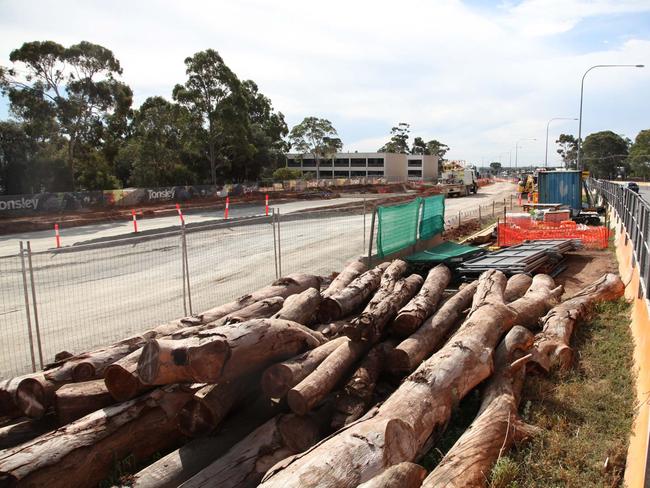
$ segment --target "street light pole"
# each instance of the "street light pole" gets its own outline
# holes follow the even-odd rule
[[[518,148],[519,142],[526,141],[536,141],[536,139],[534,138],[521,138],[523,139],[519,139],[516,143],[515,150],[515,171],[517,170],[518,162]]]
[[[556,117],[550,119],[547,124],[546,133],[546,137],[545,158],[545,167],[548,167],[548,147],[549,129],[550,123],[555,120],[578,120],[577,118],[563,117]]]
[[[577,169],[581,171],[581,135],[582,121],[583,103],[584,81],[587,74],[592,70],[596,68],[617,67],[623,67],[642,68],[645,66],[641,64],[632,65],[630,64],[608,64],[606,65],[595,65],[586,70],[582,77],[581,84],[580,98],[579,119],[579,129],[577,145],[578,152],[577,157]]]

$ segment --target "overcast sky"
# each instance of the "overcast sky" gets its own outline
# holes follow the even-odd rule
[[[253,79],[284,115],[290,127],[309,115],[331,119],[347,150],[374,151],[386,141],[391,127],[399,122],[410,122],[413,135],[437,139],[451,146],[449,157],[477,163],[515,158],[515,144],[518,139],[537,138],[520,143],[519,164],[543,162],[546,124],[551,117],[578,117],[581,76],[593,64],[650,64],[650,0],[530,0],[506,2],[439,0],[366,1],[330,0],[323,2],[288,0],[184,1],[58,1],[0,0],[0,64],[9,65],[9,52],[29,40],[54,40],[66,46],[84,40],[104,45],[115,53],[124,68],[122,79],[134,89],[136,106],[153,94],[170,98],[173,85],[185,81],[183,58],[205,48],[215,48],[241,79]],[[633,139],[639,130],[650,128],[650,67],[643,69],[605,68],[590,72],[585,83],[583,134],[608,129]],[[577,121],[554,121],[550,127],[550,161],[559,162],[553,142],[562,131],[577,134]],[[7,117],[6,101],[0,101],[0,117]]]

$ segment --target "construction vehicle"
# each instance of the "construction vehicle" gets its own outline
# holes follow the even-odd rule
[[[451,161],[443,166],[443,171],[437,185],[441,193],[448,197],[459,196],[466,196],[472,193],[476,194],[478,189],[478,173],[475,167],[471,166],[464,166],[455,161]]]
[[[532,194],[535,190],[535,185],[536,183],[533,174],[525,175],[519,180],[517,187],[517,192],[521,194]]]

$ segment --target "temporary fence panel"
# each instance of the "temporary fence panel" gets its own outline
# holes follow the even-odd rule
[[[592,227],[570,221],[557,223],[553,222],[546,222],[525,227],[501,222],[498,226],[498,242],[500,246],[512,246],[530,240],[579,239],[585,247],[595,249],[604,249],[608,247],[609,231],[605,226]]]
[[[420,239],[428,239],[443,232],[444,228],[445,202],[444,195],[436,195],[423,199],[423,204],[419,229]]]
[[[377,207],[378,226],[377,237],[377,245],[378,255],[382,257],[401,250],[416,243],[417,237],[418,220],[421,200],[421,198],[416,198],[409,203],[387,207],[381,206]]]

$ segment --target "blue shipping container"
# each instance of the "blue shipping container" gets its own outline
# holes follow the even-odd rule
[[[538,174],[538,201],[541,203],[560,203],[578,211],[582,209],[581,192],[581,172],[576,170],[569,171],[540,171]]]

